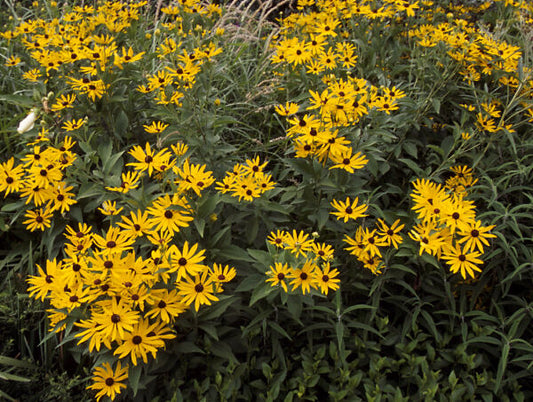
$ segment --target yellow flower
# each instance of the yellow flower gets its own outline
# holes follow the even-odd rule
[[[358,206],[358,197],[356,197],[352,203],[349,197],[347,197],[345,202],[335,200],[330,204],[338,211],[329,213],[336,216],[338,220],[343,219],[345,223],[350,219],[356,220],[357,218],[368,216],[364,213],[367,211],[368,207],[365,203]]]
[[[212,279],[208,274],[208,270],[206,270],[200,275],[196,275],[192,278],[185,277],[185,280],[176,284],[179,290],[179,295],[181,295],[185,304],[190,305],[194,302],[194,307],[197,312],[200,305],[204,304],[211,305],[211,301],[216,301],[219,299],[213,293],[213,283]]]
[[[42,207],[37,210],[33,211],[26,211],[25,215],[28,219],[22,223],[27,224],[27,229],[32,232],[37,229],[43,231],[51,226],[51,218],[53,214],[48,207],[43,211]]]
[[[77,119],[79,120],[72,119],[74,120],[66,121],[62,127],[62,129],[66,130],[67,131],[72,131],[76,130],[80,128],[85,124],[85,120],[83,119]]]
[[[99,390],[96,396],[98,402],[103,396],[107,396],[114,400],[117,394],[121,392],[123,388],[127,388],[127,385],[120,382],[128,379],[128,366],[122,367],[120,361],[118,361],[115,370],[112,369],[110,364],[106,362],[100,367],[97,367],[93,372],[93,379],[94,383],[88,386],[87,389],[92,389]]]
[[[156,134],[158,134],[164,131],[169,125],[158,121],[159,122],[154,121],[149,125],[143,125],[144,128],[147,133]]]

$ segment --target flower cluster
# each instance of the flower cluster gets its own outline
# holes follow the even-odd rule
[[[29,151],[21,158],[20,163],[16,164],[15,158],[11,158],[6,162],[0,164],[0,191],[4,191],[4,196],[11,194],[17,194],[24,200],[26,205],[31,204],[34,209],[28,209],[25,214],[26,219],[24,223],[30,231],[43,230],[50,227],[54,211],[62,213],[69,211],[71,205],[77,202],[72,191],[74,187],[69,185],[65,179],[65,170],[72,165],[77,156],[72,150],[75,143],[68,135],[58,146],[52,146],[46,135],[46,130],[41,130],[40,136],[28,145]]]
[[[485,226],[476,218],[475,205],[466,199],[467,190],[475,181],[472,176],[472,169],[465,166],[453,167],[455,175],[448,179],[445,186],[424,179],[413,182],[414,190],[411,196],[414,203],[412,208],[416,213],[419,221],[408,235],[419,244],[419,253],[427,253],[436,257],[440,260],[445,260],[454,274],[460,271],[463,278],[469,277],[475,277],[475,272],[481,272],[480,266],[483,262],[479,257],[484,253],[484,246],[489,246],[488,239],[497,237],[489,232],[495,225]]]
[[[278,286],[287,292],[288,288],[287,281],[294,291],[299,288],[304,295],[314,289],[318,289],[327,296],[329,290],[336,291],[339,287],[339,271],[331,266],[334,250],[330,245],[316,242],[314,238],[302,231],[293,230],[292,233],[278,230],[269,234],[268,242],[281,250],[286,250],[290,253],[283,253],[279,258],[285,261],[275,263],[266,274],[269,278],[265,280],[273,286]]]
[[[350,23],[352,18],[370,15],[374,18],[392,17],[396,13],[409,13],[418,7],[416,3],[407,5],[403,2],[389,2],[379,10],[380,16],[368,5],[359,6],[356,2],[335,2],[335,4],[320,1],[315,5],[319,11],[293,14],[284,19],[281,34],[273,47],[272,63],[277,66],[278,74],[287,74],[291,71],[300,71],[300,65],[304,66],[306,74],[321,79],[317,83],[321,89],[309,89],[309,97],[300,105],[293,103],[278,106],[276,110],[279,115],[287,116],[287,136],[292,140],[296,158],[313,157],[324,163],[328,160],[334,165],[330,168],[340,168],[351,173],[363,167],[368,161],[364,155],[354,149],[353,144],[357,139],[340,134],[342,128],[355,126],[373,111],[389,114],[399,108],[399,100],[406,96],[405,92],[395,87],[375,86],[365,79],[356,76],[351,72],[357,62],[357,48],[354,40],[349,40],[349,33],[343,30],[344,23]],[[297,115],[301,107],[305,108],[306,113]],[[299,2],[301,8],[312,3]]]
[[[261,162],[260,158],[257,156],[251,160],[248,159],[243,165],[239,163],[234,166],[232,171],[226,173],[225,177],[220,181],[216,183],[216,187],[219,192],[223,194],[230,193],[232,197],[236,197],[240,202],[243,198],[246,201],[253,201],[254,198],[257,198],[267,191],[273,189],[276,183],[272,181],[272,176],[264,171],[268,162]]]

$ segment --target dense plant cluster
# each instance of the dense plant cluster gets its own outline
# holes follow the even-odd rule
[[[63,3],[36,0],[30,8],[7,1],[1,16],[0,190],[3,194],[0,215],[2,253],[0,306],[6,313],[0,355],[1,398],[47,400],[391,400],[448,399],[524,400],[533,394],[529,380],[533,359],[532,235],[533,107],[533,7],[526,1],[490,1],[460,4],[446,1],[362,0],[297,0],[289,13],[277,13],[284,2],[197,1]]]

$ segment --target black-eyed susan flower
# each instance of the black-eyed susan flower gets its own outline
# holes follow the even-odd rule
[[[131,211],[129,217],[125,216],[121,216],[122,222],[118,222],[117,225],[123,229],[123,232],[130,235],[134,238],[140,237],[150,232],[153,225],[149,218],[148,211],[136,210],[138,211]]]
[[[171,339],[175,337],[175,335],[170,333],[170,329],[166,328],[167,332],[165,334],[161,332],[158,337],[155,335],[153,330],[158,326],[157,322],[151,325],[149,320],[141,318],[137,324],[135,324],[131,332],[127,333],[123,342],[114,350],[114,354],[118,356],[121,359],[127,356],[129,356],[134,366],[138,364],[138,359],[142,359],[143,363],[148,363],[148,354],[151,354],[154,359],[155,359],[157,351],[165,346],[163,335],[167,339]]]
[[[172,272],[177,272],[177,282],[183,277],[196,275],[204,271],[207,267],[201,263],[205,258],[204,254],[206,250],[198,250],[198,244],[189,245],[188,241],[185,241],[181,250],[174,245],[170,247],[168,253]]]
[[[148,133],[153,134],[158,134],[164,131],[169,125],[159,121],[154,121],[149,125],[143,125],[144,130]]]
[[[114,371],[108,362],[103,363],[102,366],[96,368],[93,372],[93,384],[87,386],[87,389],[91,389],[98,390],[96,397],[98,402],[102,397],[107,396],[112,400],[114,400],[116,396],[121,393],[122,389],[127,388],[127,385],[122,382],[128,378],[128,365],[122,367],[121,362],[118,360]]]
[[[190,214],[188,202],[184,199],[174,201],[168,194],[158,198],[147,210],[152,219],[151,221],[154,226],[154,230],[166,232],[170,233],[171,235],[179,231],[181,227],[187,227],[193,218]]]
[[[121,173],[121,182],[119,186],[115,187],[106,187],[106,189],[110,191],[124,193],[128,193],[129,191],[138,187],[141,175],[137,170],[132,172]]]
[[[236,272],[235,268],[228,265],[223,265],[215,263],[210,269],[209,272],[214,283],[225,283],[231,281],[236,276]]]
[[[73,120],[67,121],[65,122],[61,128],[67,131],[74,131],[80,128],[84,125],[85,121],[84,119],[77,119],[79,120],[74,119]]]
[[[65,95],[62,95],[58,97],[53,105],[52,104],[51,110],[55,112],[58,111],[62,110],[66,108],[72,108],[74,102],[76,98],[76,94],[69,94]]]
[[[19,165],[15,166],[14,163],[14,158],[12,157],[7,161],[0,164],[0,191],[4,191],[4,197],[11,193],[14,193],[19,191],[23,185],[24,170],[23,166]]]
[[[117,227],[110,227],[106,233],[105,232],[105,237],[94,233],[93,238],[94,242],[99,249],[98,253],[104,255],[119,254],[127,250],[131,249],[133,244],[135,240],[131,235],[125,232],[121,231],[121,229]]]
[[[290,283],[293,291],[300,287],[302,292],[304,295],[312,289],[316,289],[316,283],[314,275],[315,270],[319,267],[310,260],[307,260],[301,268],[293,268],[287,278],[292,279]]]
[[[297,257],[300,255],[305,256],[308,251],[312,250],[313,239],[309,239],[309,234],[304,233],[303,231],[297,232],[293,229],[292,233],[288,233],[285,239],[285,249],[289,250],[292,253]]]
[[[496,238],[496,235],[487,232],[493,229],[496,225],[483,226],[481,221],[477,220],[471,224],[466,227],[464,227],[459,230],[459,234],[461,237],[458,241],[459,244],[465,244],[463,250],[466,252],[478,250],[482,254],[484,251],[484,245],[489,246],[488,238]]]
[[[28,219],[23,222],[26,226],[27,224],[27,229],[31,231],[39,230],[43,231],[51,226],[51,219],[53,214],[48,207],[44,209],[40,208],[36,210],[30,210],[26,212],[24,216]]]
[[[150,310],[145,314],[145,318],[157,318],[166,323],[172,323],[178,316],[180,314],[186,310],[187,306],[182,300],[182,296],[178,295],[178,291],[176,289],[169,291],[166,289],[152,289],[148,303],[150,306]]]
[[[348,196],[345,201],[340,201],[334,200],[330,203],[336,210],[335,212],[331,212],[331,214],[337,216],[338,220],[342,219],[346,223],[350,219],[356,220],[356,219],[367,216],[365,213],[369,207],[365,204],[358,205],[358,197],[355,198],[353,202],[351,200]]]
[[[100,329],[103,335],[111,341],[120,340],[125,340],[126,334],[132,332],[134,325],[140,320],[139,312],[135,310],[123,300],[117,301],[117,298],[111,298],[110,300],[100,303],[101,311],[93,313],[94,320],[101,326]]]
[[[340,272],[336,269],[332,269],[329,262],[325,262],[327,263],[322,264],[322,267],[317,267],[313,273],[314,277],[314,281],[316,285],[320,290],[322,294],[328,295],[329,290],[336,291],[339,287],[340,279],[337,278]]]
[[[379,236],[380,240],[384,242],[388,246],[392,245],[393,247],[397,249],[399,244],[401,244],[403,240],[402,236],[398,234],[404,227],[406,225],[400,223],[399,219],[394,222],[391,226],[388,226],[382,219],[378,219],[378,224],[379,230],[377,233]]]
[[[275,262],[274,266],[270,266],[270,270],[266,272],[266,275],[270,277],[265,280],[268,284],[270,282],[272,286],[281,286],[286,293],[288,290],[286,281],[293,270],[285,263]]]
[[[207,268],[203,273],[194,276],[190,278],[186,276],[183,281],[178,282],[177,286],[179,290],[179,294],[182,298],[183,302],[188,306],[194,303],[194,309],[198,312],[199,306],[204,304],[211,305],[213,301],[217,301],[218,297],[214,295],[213,283],[212,279],[208,274]]]
[[[299,109],[299,108],[298,104],[291,102],[286,102],[285,105],[279,105],[275,106],[275,111],[281,116],[289,116],[297,113]]]
[[[475,278],[475,272],[481,272],[481,269],[476,265],[483,264],[482,260],[478,258],[481,253],[477,251],[472,251],[468,252],[461,248],[459,244],[449,248],[444,253],[442,257],[450,267],[450,272],[455,273],[460,272],[464,280],[468,276]]]
[[[169,161],[171,156],[167,148],[165,148],[156,153],[151,147],[149,143],[147,142],[144,149],[140,146],[134,146],[129,152],[130,155],[137,160],[137,162],[129,163],[128,162],[127,166],[133,166],[138,172],[148,171],[149,176],[151,176],[155,166],[159,166],[163,164],[169,165]]]
[[[102,203],[102,207],[99,207],[98,210],[100,212],[104,215],[109,216],[118,215],[123,209],[123,207],[117,208],[117,201],[106,200]]]
[[[55,259],[51,260],[47,260],[44,271],[40,265],[36,264],[38,271],[38,275],[30,275],[27,280],[28,284],[30,285],[28,289],[30,297],[43,301],[56,284],[59,272],[62,268],[62,262]]]
[[[278,230],[275,232],[271,232],[267,238],[268,243],[269,243],[279,248],[284,248],[285,239],[287,235],[286,231]]]

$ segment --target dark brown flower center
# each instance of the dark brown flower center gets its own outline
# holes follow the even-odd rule
[[[132,339],[132,343],[136,345],[140,345],[138,344],[142,343],[142,337],[138,335],[135,335]]]
[[[203,292],[204,288],[202,284],[198,284],[194,286],[196,287],[194,288],[197,293],[199,293]]]
[[[119,314],[114,314],[111,316],[111,320],[113,323],[117,323],[121,321],[121,318]]]

